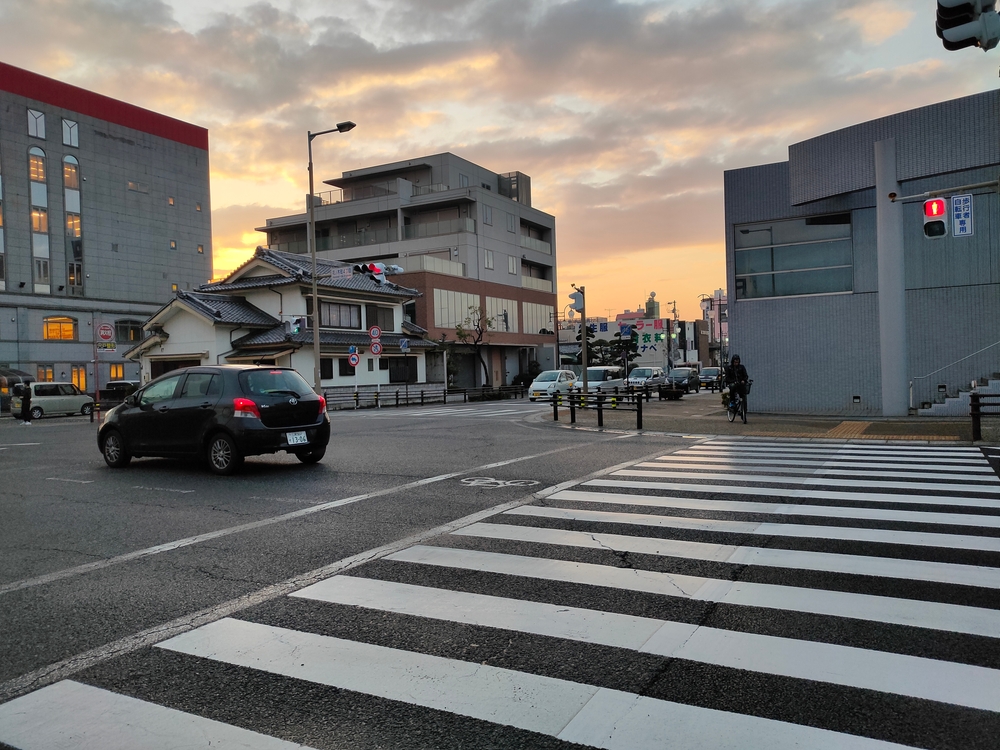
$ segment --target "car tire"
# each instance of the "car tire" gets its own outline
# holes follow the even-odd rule
[[[132,457],[127,450],[121,433],[116,430],[110,430],[106,433],[101,446],[102,454],[107,465],[112,468],[125,468],[130,462]]]
[[[211,436],[208,442],[205,455],[209,470],[214,474],[226,476],[234,474],[243,463],[243,458],[234,441],[228,434],[219,432]]]
[[[93,411],[94,406],[91,402],[90,404],[85,404],[81,409],[81,414],[84,416],[89,416]]]
[[[295,454],[299,461],[305,464],[313,464],[318,462],[324,457],[326,450],[326,446],[305,450],[296,451]]]
[[[43,411],[41,407],[35,406],[30,409],[30,414],[32,419],[35,420],[41,419],[43,415]]]

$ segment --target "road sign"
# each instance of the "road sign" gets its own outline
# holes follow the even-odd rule
[[[399,347],[401,351],[405,353],[409,351],[410,347],[408,339],[402,338],[399,343]]]
[[[356,353],[351,353],[348,359],[349,363],[352,367],[356,367],[360,362],[360,356]]]
[[[97,334],[100,340],[105,341],[112,341],[115,336],[115,330],[113,325],[106,323],[101,323],[97,329]]]
[[[381,332],[380,326],[374,325],[369,328],[369,335],[372,340],[378,340],[381,336]]]
[[[355,354],[357,351],[357,347],[352,345],[353,346],[349,346],[348,353],[351,354]]]
[[[620,325],[620,332],[622,337],[631,337],[632,331],[632,325]]]
[[[973,217],[973,203],[971,194],[953,196],[951,201],[952,211],[952,233],[954,237],[968,237],[973,236],[974,232]]]
[[[100,341],[96,343],[96,347],[98,351],[103,352],[116,352],[116,342],[112,341]]]
[[[373,340],[370,346],[370,350],[372,355],[376,357],[380,356],[382,352],[382,345],[378,340]]]

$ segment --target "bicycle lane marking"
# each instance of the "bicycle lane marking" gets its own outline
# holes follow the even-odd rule
[[[465,475],[524,461],[535,459],[574,449],[635,435],[625,435],[573,446],[565,446],[535,454],[494,462],[464,470],[422,479],[412,482],[304,508],[277,516],[185,538],[149,547],[102,560],[14,582],[0,586],[0,596],[19,590],[46,584],[159,554],[238,533],[254,530],[339,507],[443,481]]]

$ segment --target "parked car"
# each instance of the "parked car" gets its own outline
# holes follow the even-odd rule
[[[576,383],[576,376],[572,371],[558,370],[548,370],[538,374],[529,387],[528,392],[529,400],[534,401],[538,399],[549,399],[555,392],[568,393]]]
[[[615,387],[622,388],[625,384],[625,377],[622,367],[618,366],[592,366],[587,368],[588,389],[592,391],[600,389],[603,392],[613,391]],[[577,380],[577,389],[582,388],[582,380]]]
[[[137,390],[141,385],[140,381],[122,380],[113,380],[100,387],[100,400],[101,408],[105,410],[124,401],[126,397]]]
[[[702,369],[699,375],[699,380],[700,386],[708,388],[713,392],[717,389],[721,389],[722,385],[722,369],[719,367],[707,367]]]
[[[670,370],[668,374],[668,380],[670,384],[685,391],[685,393],[690,393],[692,390],[696,392],[700,391],[700,385],[698,372],[695,368],[689,367],[678,367]]]
[[[213,473],[225,475],[236,472],[246,456],[287,451],[304,463],[315,463],[323,458],[330,438],[330,423],[324,397],[315,394],[303,378],[293,369],[244,365],[192,366],[169,372],[125,398],[125,402],[108,412],[98,434],[98,445],[107,464],[113,468],[125,468],[133,458],[148,456],[204,458]]]
[[[39,419],[44,416],[71,415],[77,414],[88,415],[93,411],[95,400],[72,383],[62,382],[33,382],[21,385],[11,400],[11,414],[16,418],[20,418],[21,406],[21,388],[31,388],[31,419]]]
[[[639,387],[647,386],[653,388],[667,383],[665,371],[660,367],[636,367],[630,372],[625,384]]]

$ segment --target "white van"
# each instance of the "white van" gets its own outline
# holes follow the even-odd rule
[[[82,392],[73,383],[55,382],[33,382],[20,386],[24,388],[31,387],[30,407],[32,419],[39,419],[44,416],[58,415],[62,414],[69,415],[79,414],[88,415],[94,410],[94,399]],[[14,418],[20,419],[22,399],[19,391],[11,399],[11,413]]]
[[[586,371],[589,391],[595,391],[599,389],[603,393],[613,392],[615,387],[622,389],[625,384],[625,375],[622,367],[618,366],[590,366]],[[582,387],[582,376],[576,383],[578,389]]]

